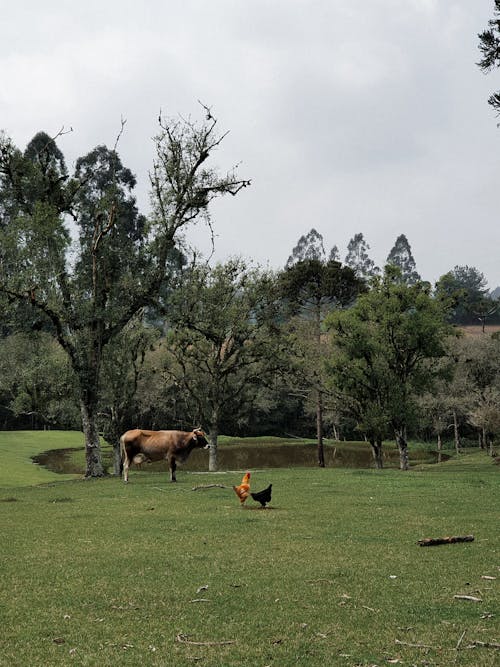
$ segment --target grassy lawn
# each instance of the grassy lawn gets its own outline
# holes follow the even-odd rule
[[[46,450],[52,449],[75,448],[84,446],[83,434],[72,431],[0,431],[0,488],[8,486],[14,487],[19,486],[40,484],[56,480],[69,479],[74,479],[76,475],[63,475],[55,474],[33,463],[31,457]]]
[[[500,651],[473,642],[500,642],[499,618],[500,544],[500,468],[479,452],[436,466],[422,466],[405,474],[397,470],[281,469],[254,471],[252,489],[259,490],[273,482],[273,497],[270,509],[262,510],[252,500],[242,510],[230,486],[241,481],[237,473],[190,473],[181,468],[176,485],[168,483],[166,473],[132,471],[128,486],[113,478],[91,481],[50,477],[36,482],[21,475],[17,458],[6,452],[14,440],[0,435],[0,522],[1,600],[0,666],[10,667],[75,665],[227,667],[246,664],[250,667],[416,665],[463,665],[492,667],[499,664]],[[415,544],[419,538],[472,534],[475,542],[422,548]],[[483,601],[458,600],[455,595],[470,595]],[[195,490],[194,486],[224,485]]]

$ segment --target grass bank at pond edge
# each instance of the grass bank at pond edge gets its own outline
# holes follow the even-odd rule
[[[0,486],[43,483],[52,479],[47,473],[66,473],[71,477],[83,475],[85,470],[85,455],[83,447],[83,434],[75,432],[47,431],[0,432]],[[221,435],[219,442],[219,468],[225,470],[288,467],[317,467],[317,448],[315,440],[270,437],[250,438],[235,438]],[[374,467],[370,446],[363,442],[325,441],[325,459],[327,467]],[[410,460],[412,465],[435,462],[437,456],[430,445],[410,444]],[[208,456],[206,451],[194,450],[185,465],[181,465],[181,470],[203,472],[208,469]],[[384,466],[398,468],[399,456],[395,443],[386,443],[384,450]],[[165,471],[166,467],[164,461],[151,464],[145,464],[139,468],[132,466],[132,474],[139,474]],[[103,460],[105,467],[110,473],[113,469],[113,454],[111,446],[102,441]],[[6,474],[7,467],[1,465],[2,460],[17,464],[11,480]],[[34,459],[49,470],[40,473],[41,468],[32,465]]]
[[[66,475],[56,474],[34,463],[32,457],[42,452],[50,449],[79,448],[84,446],[83,434],[75,431],[0,431],[0,487],[11,487],[40,484],[63,479],[74,479],[76,475]]]

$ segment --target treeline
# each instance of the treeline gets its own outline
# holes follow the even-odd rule
[[[5,135],[0,142],[0,300],[3,316],[0,328],[0,424],[2,428],[84,428],[88,477],[103,474],[98,434],[117,445],[120,433],[131,427],[189,429],[202,424],[211,439],[210,469],[216,470],[218,434],[317,436],[319,465],[324,465],[323,437],[367,439],[371,443],[377,465],[382,465],[382,440],[396,438],[403,469],[408,466],[408,437],[452,437],[459,448],[462,435],[472,436],[489,452],[500,429],[500,341],[494,336],[463,337],[455,325],[465,313],[485,323],[497,306],[487,293],[483,276],[475,269],[457,266],[432,286],[417,275],[406,238],[402,236],[383,271],[369,264],[362,234],[355,235],[344,264],[333,250],[328,257],[316,252],[317,232],[301,239],[282,271],[261,270],[240,257],[211,267],[183,244],[182,231],[200,218],[210,225],[209,206],[214,197],[237,193],[250,183],[230,171],[222,176],[206,162],[223,138],[209,109],[203,122],[163,119],[155,141],[156,157],[151,173],[152,213],[147,217],[138,212],[133,195],[135,179],[114,150],[101,146],[78,160],[71,174],[54,139],[40,132],[22,153]]]
[[[449,299],[420,282],[408,286],[397,270],[387,270],[383,278],[375,278],[368,287],[352,270],[334,261],[302,260],[278,273],[250,268],[241,258],[211,267],[194,264],[179,271],[169,295],[156,308],[141,313],[106,349],[101,370],[98,427],[107,440],[116,444],[121,433],[132,427],[189,429],[201,423],[215,444],[219,433],[243,436],[270,435],[318,437],[318,464],[323,465],[322,437],[369,440],[377,465],[382,465],[382,440],[398,436],[404,468],[407,437],[436,441],[439,450],[446,439],[460,449],[464,436],[489,452],[500,429],[500,339],[497,334],[466,336],[448,321],[452,312]],[[77,381],[65,352],[46,330],[7,333],[0,342],[1,428],[81,428]],[[211,469],[217,468],[217,448],[211,449]]]
[[[450,314],[450,321],[456,324],[468,325],[500,323],[500,309],[498,303],[500,296],[500,285],[490,291],[484,274],[475,267],[467,266],[457,266],[442,275],[435,287],[436,291],[445,294],[452,299]],[[321,261],[332,260],[342,261],[338,246],[334,245],[328,253],[325,250],[324,240],[321,234],[313,228],[306,234],[301,236],[286,263],[287,268],[300,260],[309,259],[317,259]],[[356,276],[368,281],[373,277],[382,275],[382,271],[369,256],[370,248],[362,233],[355,233],[348,243],[344,263],[355,271]],[[423,280],[417,269],[409,241],[405,234],[399,234],[386,258],[385,265],[396,265],[400,270],[404,281],[410,284]]]

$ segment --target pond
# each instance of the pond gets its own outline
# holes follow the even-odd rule
[[[219,446],[218,451],[219,470],[232,470],[291,467],[317,467],[317,450],[315,444],[280,445],[280,444],[258,444]],[[373,468],[374,464],[369,444],[345,444],[340,442],[338,446],[328,445],[324,447],[326,467],[365,468]],[[82,448],[77,450],[73,449],[49,450],[32,458],[34,462],[58,473],[75,474],[84,474],[84,457],[79,454],[75,456],[75,452],[84,452]],[[191,471],[200,472],[208,470],[208,452],[201,450],[194,450],[185,464],[178,467]],[[411,464],[426,463],[436,463],[437,455],[430,451],[418,450],[411,453]],[[395,447],[387,447],[384,453],[384,466],[389,467],[399,467],[399,453]],[[144,463],[141,470],[166,471],[165,462]],[[112,471],[111,452],[105,451],[103,455],[105,465]],[[137,466],[131,466],[132,470]]]

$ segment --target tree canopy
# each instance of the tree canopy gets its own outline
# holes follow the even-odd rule
[[[494,5],[493,18],[488,21],[488,28],[479,34],[479,48],[482,55],[481,59],[477,64],[483,72],[487,73],[500,66],[500,0],[494,0]],[[498,90],[489,97],[488,102],[498,114],[500,111],[500,93]]]
[[[333,384],[350,400],[361,428],[371,440],[380,444],[386,428],[390,424],[395,434],[400,453],[400,465],[402,469],[408,469],[407,434],[408,428],[414,421],[416,413],[415,398],[425,392],[442,371],[442,366],[432,363],[446,355],[445,341],[451,330],[445,319],[445,313],[441,303],[430,295],[428,284],[419,282],[410,285],[402,281],[399,271],[388,266],[383,278],[376,281],[368,293],[360,295],[352,308],[332,314],[327,318],[327,325],[333,336],[334,349],[329,365]]]
[[[386,260],[386,264],[398,268],[400,272],[400,277],[399,279],[408,284],[414,284],[420,280],[420,276],[416,270],[416,264],[407,238],[403,233],[397,237],[394,245],[388,255]]]
[[[208,205],[214,198],[226,194],[235,195],[250,182],[238,179],[232,170],[222,176],[206,162],[225,136],[217,134],[215,118],[208,112],[202,123],[160,118],[160,130],[154,141],[156,156],[151,173],[152,213],[148,218],[139,214],[132,193],[136,178],[122,164],[116,150],[100,146],[77,161],[74,174],[68,175],[63,157],[54,140],[44,133],[38,133],[23,154],[3,135],[0,142],[0,291],[10,299],[27,305],[42,317],[45,325],[68,354],[78,385],[87,453],[87,476],[101,476],[103,472],[97,424],[101,366],[105,348],[123,329],[139,310],[154,303],[168,273],[169,260],[179,240],[179,232],[198,217],[209,221]],[[76,231],[77,239],[73,245],[67,219]]]

